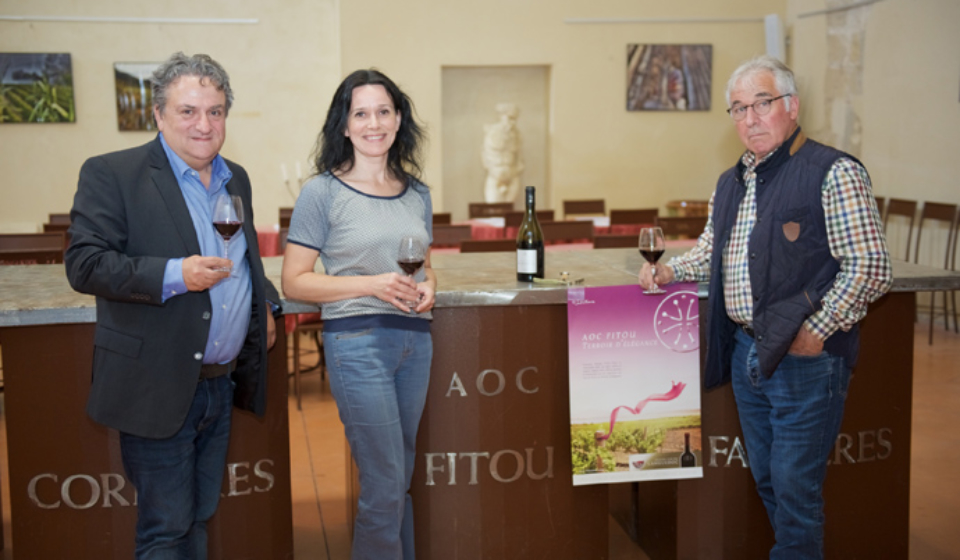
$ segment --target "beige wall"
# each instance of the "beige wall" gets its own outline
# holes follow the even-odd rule
[[[859,157],[869,169],[876,195],[960,204],[960,47],[960,3],[955,0],[888,0],[829,16],[797,17],[842,3],[819,0],[788,0],[788,21],[792,40],[791,59],[798,76],[802,99],[801,120],[811,137],[838,141],[838,145]],[[921,262],[942,266],[944,241],[928,235],[933,243],[921,245]],[[892,224],[888,236],[892,254],[903,258],[906,247],[906,229]],[[845,67],[846,75],[839,79],[832,68]]]
[[[499,122],[500,116],[494,107],[501,102],[513,103],[520,109],[516,125],[521,141],[520,152],[524,167],[516,197],[511,200],[518,209],[523,207],[523,187],[529,185],[538,187],[537,200],[547,200],[549,121],[549,68],[545,66],[499,66],[495,67],[446,67],[442,69],[442,128],[440,141],[444,159],[442,183],[451,187],[444,190],[442,200],[437,204],[451,210],[454,220],[467,220],[469,202],[483,202],[486,173],[481,156],[485,140],[484,126]]]
[[[539,207],[559,207],[561,199],[604,195],[610,207],[661,206],[669,199],[709,197],[717,175],[739,155],[740,145],[724,110],[723,91],[726,78],[738,62],[765,49],[761,23],[675,23],[565,24],[565,18],[758,18],[770,12],[784,16],[791,43],[788,62],[796,69],[803,102],[800,119],[814,138],[854,139],[873,177],[877,194],[958,203],[960,104],[960,4],[954,0],[884,0],[864,9],[854,25],[863,38],[854,43],[857,78],[838,94],[835,80],[827,80],[829,57],[840,51],[824,15],[798,19],[797,15],[839,4],[831,0],[699,0],[673,4],[650,0],[614,0],[601,4],[579,0],[490,0],[480,3],[413,0],[399,4],[386,0],[280,0],[264,4],[252,0],[134,4],[113,0],[89,0],[81,4],[50,0],[8,0],[0,5],[2,15],[51,15],[258,18],[259,25],[102,24],[0,22],[0,50],[8,52],[70,52],[73,57],[78,123],[67,125],[0,125],[0,231],[35,231],[50,211],[64,211],[70,206],[80,164],[91,155],[146,142],[153,134],[117,132],[113,93],[113,62],[158,60],[177,50],[212,53],[230,70],[238,100],[230,117],[224,154],[246,166],[255,183],[257,224],[273,224],[277,207],[292,205],[293,197],[281,181],[280,164],[285,163],[295,192],[295,161],[307,174],[308,156],[333,91],[343,75],[356,68],[378,66],[410,93],[430,134],[425,176],[442,211],[445,198],[444,164],[457,158],[442,151],[442,67],[541,65],[549,67],[550,101],[546,186],[551,199],[538,201]],[[681,114],[625,111],[625,46],[634,42],[713,44],[713,110]],[[842,94],[841,111],[830,105]]]
[[[247,18],[260,20],[256,25],[0,22],[0,52],[64,52],[72,54],[77,120],[75,124],[0,124],[0,194],[0,231],[37,231],[49,212],[65,212],[70,208],[80,166],[87,157],[148,142],[155,136],[149,132],[118,132],[115,104],[113,62],[163,60],[178,49],[187,53],[206,52],[221,62],[230,74],[236,99],[227,123],[227,138],[222,154],[244,166],[253,180],[256,224],[276,223],[278,206],[292,206],[294,198],[281,181],[280,163],[285,163],[295,190],[295,162],[299,162],[304,174],[308,173],[308,158],[329,100],[339,80],[338,0],[280,0],[264,3],[255,0],[169,1],[161,3],[133,3],[117,0],[86,0],[81,3],[50,0],[8,0],[0,4],[1,15],[199,18]]]
[[[426,164],[426,180],[435,191],[434,200],[445,201],[444,190],[462,187],[445,184],[445,166],[459,157],[442,152],[442,67],[452,66],[546,65],[551,69],[548,200],[538,199],[538,207],[559,209],[563,199],[605,197],[609,207],[663,206],[671,198],[708,198],[720,172],[734,161],[741,149],[722,100],[726,78],[740,61],[765,50],[763,23],[630,23],[575,25],[563,23],[566,18],[605,17],[648,18],[760,18],[768,13],[785,14],[786,1],[743,0],[720,2],[708,0],[674,3],[651,0],[615,0],[600,4],[578,0],[554,0],[462,2],[427,0],[397,4],[390,0],[354,0],[341,5],[342,67],[346,71],[375,65],[396,80],[410,94],[431,135]],[[707,43],[713,45],[713,104],[710,112],[669,113],[625,111],[626,44],[630,43]]]

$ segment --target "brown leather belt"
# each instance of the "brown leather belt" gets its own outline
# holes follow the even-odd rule
[[[237,360],[235,359],[230,362],[223,364],[203,364],[200,371],[199,379],[210,379],[215,378],[232,373],[236,368]]]
[[[745,325],[741,324],[740,326],[741,330],[751,338],[755,338],[755,333],[753,328],[747,325]]]

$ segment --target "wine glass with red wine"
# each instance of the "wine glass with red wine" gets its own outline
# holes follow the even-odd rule
[[[397,263],[406,275],[412,278],[420,269],[424,264],[426,252],[425,247],[419,237],[406,236],[401,239],[398,252]],[[407,301],[406,303],[412,313],[418,302],[413,302]]]
[[[212,216],[213,226],[224,241],[223,257],[229,259],[229,242],[233,236],[239,232],[243,222],[243,206],[241,198],[237,195],[221,194],[215,198]],[[231,271],[231,267],[225,267],[220,270],[226,272]]]
[[[665,242],[661,227],[653,227],[651,228],[642,228],[639,237],[639,252],[651,265],[651,273],[655,275],[655,266],[665,251]],[[647,290],[642,293],[650,295],[663,294],[667,292],[658,286]]]

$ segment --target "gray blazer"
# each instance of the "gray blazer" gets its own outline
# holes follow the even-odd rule
[[[185,200],[158,137],[143,146],[90,158],[82,167],[71,214],[70,243],[65,255],[66,274],[73,289],[96,296],[97,317],[91,388],[86,411],[97,422],[136,436],[158,438],[172,437],[182,426],[195,393],[210,326],[211,302],[208,292],[188,292],[161,303],[164,271],[168,260],[202,253]],[[280,302],[277,291],[264,276],[252,213],[243,223],[253,288],[250,328],[233,375],[236,384],[235,405],[263,416],[266,400],[268,301]],[[225,162],[234,175],[225,188],[232,194],[241,196],[245,208],[252,209],[250,180],[243,168],[229,161]]]

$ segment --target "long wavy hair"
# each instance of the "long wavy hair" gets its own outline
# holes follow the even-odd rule
[[[354,147],[350,138],[345,135],[348,122],[354,89],[366,85],[380,85],[384,87],[401,117],[401,123],[393,143],[388,152],[388,168],[395,178],[407,185],[412,178],[419,181],[422,173],[421,154],[424,135],[423,129],[416,121],[412,102],[391,79],[376,69],[356,70],[345,78],[334,94],[325,122],[319,135],[312,155],[317,174],[349,171],[355,163]]]

